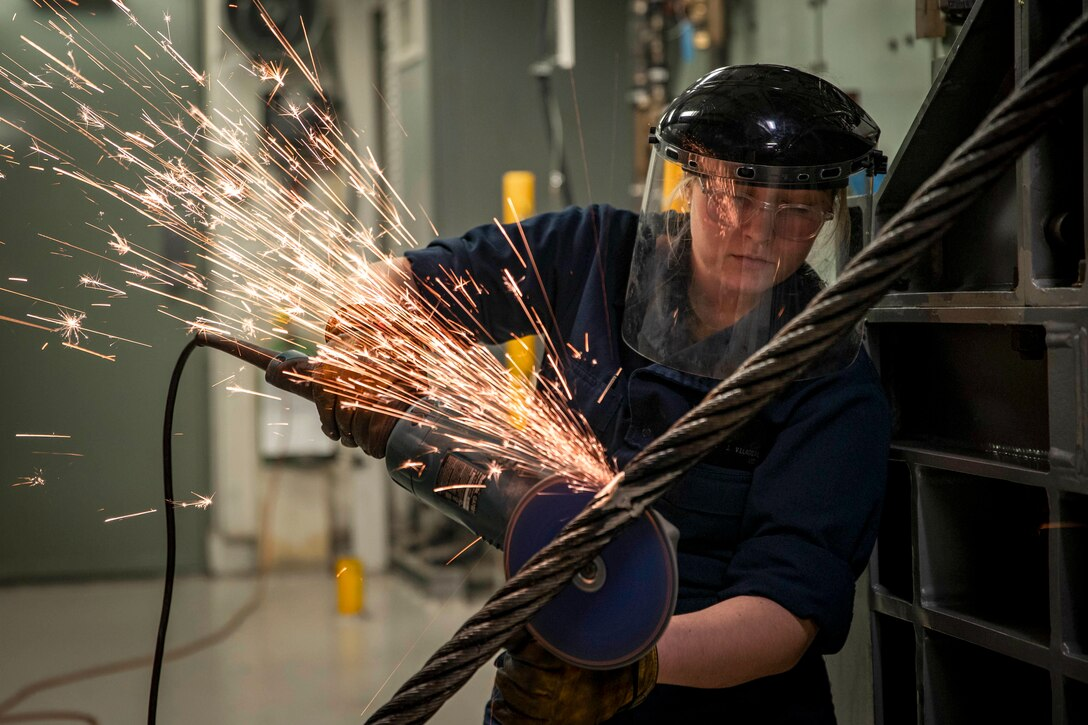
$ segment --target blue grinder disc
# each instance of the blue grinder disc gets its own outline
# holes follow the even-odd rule
[[[591,669],[608,669],[634,662],[650,649],[664,631],[674,609],[677,595],[676,556],[659,519],[648,513],[625,529],[604,548],[595,563],[581,573],[531,619],[528,627],[544,647],[568,663]],[[552,541],[558,532],[591,502],[594,494],[558,477],[545,479],[522,498],[510,519],[505,542],[505,567],[508,578],[517,572],[531,556]]]

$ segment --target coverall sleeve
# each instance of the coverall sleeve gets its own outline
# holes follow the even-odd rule
[[[436,239],[425,248],[406,252],[422,296],[442,315],[465,328],[483,343],[503,342],[509,339],[535,333],[526,309],[536,314],[548,334],[564,340],[589,275],[599,273],[602,241],[615,231],[608,226],[619,224],[617,210],[607,206],[590,206],[534,216],[517,225],[485,224],[470,230],[460,237]]]
[[[863,353],[847,370],[807,386],[782,415],[781,429],[766,459],[756,467],[743,517],[741,541],[728,568],[725,588],[720,593],[722,599],[740,595],[762,596],[778,603],[796,616],[812,620],[820,627],[812,648],[819,653],[831,653],[840,650],[848,634],[852,612],[855,581],[865,568],[877,535],[886,477],[891,428],[889,407],[869,358]]]

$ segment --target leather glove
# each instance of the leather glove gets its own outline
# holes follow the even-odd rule
[[[568,664],[551,654],[532,638],[528,639],[499,656],[495,685],[498,691],[492,703],[492,715],[496,724],[515,725],[526,723],[562,723],[566,725],[589,725],[606,720],[622,710],[636,706],[644,700],[656,682],[658,671],[658,659],[656,647],[635,663],[611,670],[587,670]]]
[[[313,370],[314,395],[323,434],[347,447],[358,447],[371,456],[379,459],[384,458],[389,438],[401,414],[409,409],[409,404],[401,399],[395,399],[383,392],[392,385],[380,376],[366,372],[369,365],[354,348],[351,327],[366,324],[366,316],[358,306],[349,306],[339,311],[325,326],[326,344],[335,359],[342,359],[344,364],[318,363]]]

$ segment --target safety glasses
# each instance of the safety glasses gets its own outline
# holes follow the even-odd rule
[[[778,238],[789,241],[804,242],[814,239],[824,224],[835,216],[824,207],[797,203],[776,203],[759,201],[731,184],[726,188],[715,188],[705,176],[699,180],[706,202],[706,207],[709,219],[723,227],[739,227],[751,222],[759,212],[772,214],[772,233]]]

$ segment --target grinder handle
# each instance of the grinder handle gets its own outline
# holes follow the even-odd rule
[[[214,332],[203,330],[196,333],[197,345],[213,348],[227,353],[259,368],[265,370],[265,380],[273,386],[311,401],[315,398],[312,378],[314,365],[306,355],[291,349],[282,353],[229,336]]]

